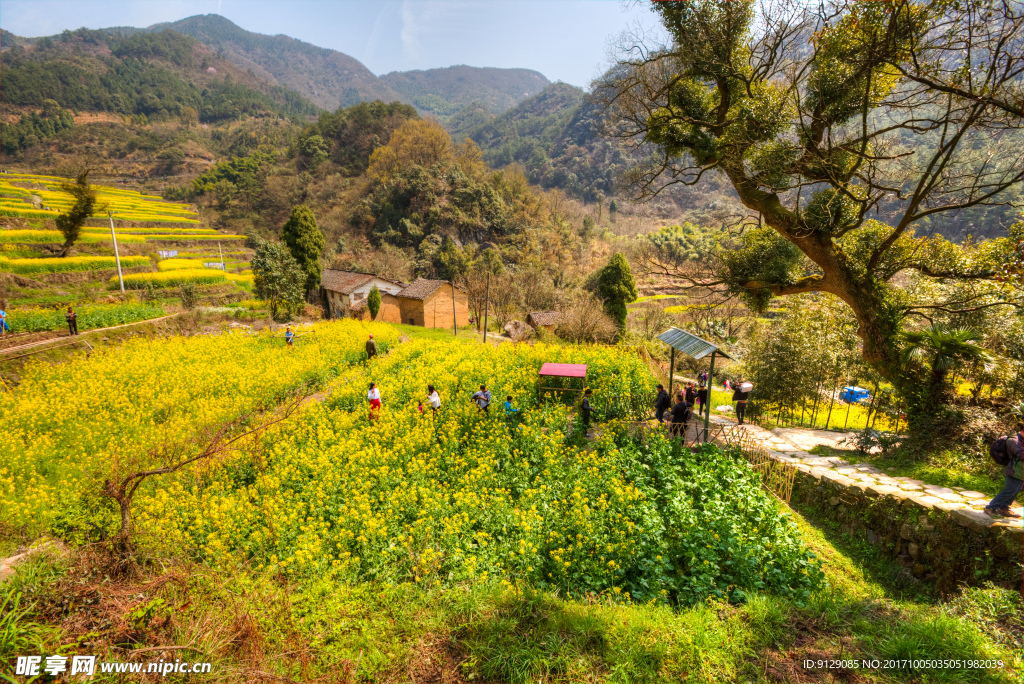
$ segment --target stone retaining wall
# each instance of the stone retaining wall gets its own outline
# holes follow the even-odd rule
[[[965,503],[945,501],[922,491],[851,479],[833,470],[798,463],[791,504],[814,519],[836,521],[842,531],[864,539],[894,558],[917,578],[933,582],[940,593],[951,593],[961,584],[977,585],[990,580],[1003,587],[1021,590],[1024,531],[1019,524],[1008,520],[995,521],[983,512],[969,507]]]
[[[1001,587],[1022,590],[1022,573],[1024,558],[1024,523],[1019,519],[993,519],[981,510],[990,498],[979,492],[942,487],[903,477],[891,477],[868,464],[851,464],[836,457],[817,457],[796,448],[780,452],[781,439],[760,427],[744,425],[748,436],[768,448],[772,461],[796,467],[790,505],[812,519],[836,522],[842,531],[870,542],[905,567],[913,576],[933,583],[940,593],[951,593],[961,584],[978,585],[991,580]]]

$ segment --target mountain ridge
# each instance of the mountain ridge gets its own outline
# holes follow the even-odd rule
[[[170,30],[195,39],[237,66],[272,84],[292,90],[322,108],[331,111],[363,101],[381,100],[385,102],[401,101],[416,106],[422,114],[444,118],[473,103],[480,103],[493,113],[501,113],[524,99],[540,92],[550,81],[536,70],[459,65],[428,69],[391,72],[377,76],[359,60],[341,51],[323,47],[283,34],[270,35],[249,31],[218,14],[206,14],[140,27],[120,26],[97,29],[101,34],[126,36]],[[28,38],[15,35],[5,30],[3,36],[4,47],[57,39],[60,35]]]

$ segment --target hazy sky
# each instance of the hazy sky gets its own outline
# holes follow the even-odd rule
[[[473,66],[518,67],[535,69],[551,79],[584,86],[607,66],[608,45],[619,33],[638,22],[649,29],[658,25],[647,5],[619,0],[407,0],[403,1],[339,0],[0,0],[0,26],[16,34],[29,37],[56,34],[66,29],[129,26],[143,27],[199,14],[219,13],[246,30],[267,34],[285,34],[319,46],[336,49],[357,58],[375,73],[466,64]]]

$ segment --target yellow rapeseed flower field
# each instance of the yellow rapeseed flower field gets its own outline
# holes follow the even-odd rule
[[[536,345],[476,346],[417,341],[405,343],[382,360],[346,371],[332,384],[330,398],[293,423],[276,427],[261,446],[239,450],[229,461],[152,486],[139,503],[142,533],[155,543],[190,549],[217,565],[247,561],[291,574],[417,581],[519,576],[566,587],[586,575],[612,586],[650,534],[641,522],[650,504],[617,465],[614,430],[609,430],[597,449],[581,449],[564,443],[569,427],[567,407],[557,403],[537,409],[537,372],[544,361],[587,362],[595,394],[649,393],[654,381],[639,358],[614,349]],[[370,380],[378,383],[384,404],[379,419],[369,420],[365,394]],[[482,382],[494,393],[491,414],[481,414],[469,399]],[[431,382],[443,398],[437,414],[417,409]],[[502,404],[507,395],[521,411],[506,419]]]
[[[365,339],[371,333],[385,345],[397,343],[398,333],[386,324],[340,321],[315,325],[316,336],[306,336],[293,348],[286,348],[282,339],[236,332],[192,338],[132,339],[119,348],[98,351],[86,359],[55,366],[36,362],[23,368],[20,384],[11,391],[0,391],[0,423],[3,427],[0,443],[0,526],[43,528],[81,496],[94,494],[97,478],[105,477],[117,460],[138,458],[159,443],[192,444],[198,429],[221,424],[253,409],[275,405],[287,391],[308,380],[320,381],[362,358]]]

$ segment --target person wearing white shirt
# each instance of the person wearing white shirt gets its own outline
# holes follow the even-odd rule
[[[380,392],[375,383],[371,382],[369,386],[369,390],[367,396],[370,406],[369,418],[372,420],[378,417],[382,405],[381,400]]]
[[[432,411],[435,412],[440,408],[441,404],[439,393],[433,385],[428,385],[428,401]]]

